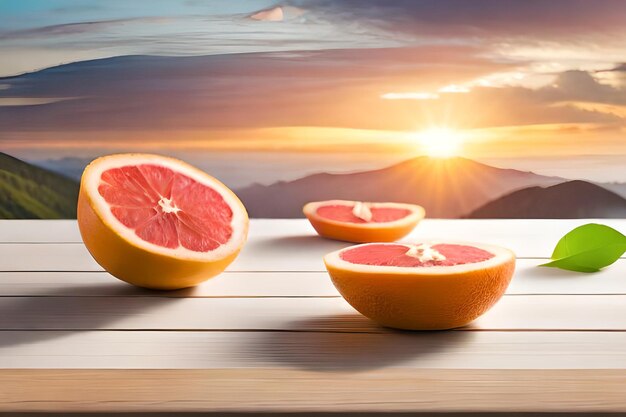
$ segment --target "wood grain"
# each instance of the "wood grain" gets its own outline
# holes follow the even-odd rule
[[[207,412],[365,412],[538,412],[626,412],[626,372],[622,370],[436,370],[390,369],[367,371],[357,373],[344,371],[310,371],[260,368],[251,369],[163,370],[0,370],[0,411],[13,412],[55,411],[60,412]]]
[[[127,285],[105,272],[0,272],[0,296],[77,296],[90,297],[94,296],[181,297],[322,297],[339,296],[326,272],[227,272],[206,282],[195,288],[168,292],[149,291]],[[507,291],[508,294],[626,294],[626,260],[622,260],[598,273],[590,274],[575,273],[554,269],[536,267],[542,260],[528,259],[519,259],[517,263],[516,273]]]
[[[564,233],[589,220],[426,220],[408,239],[434,239],[477,240],[512,247],[521,259],[507,295],[487,314],[468,327],[456,331],[428,333],[395,331],[381,328],[354,311],[334,290],[321,262],[321,255],[348,244],[318,238],[305,220],[254,220],[247,246],[229,271],[197,288],[176,292],[151,292],[131,287],[102,272],[81,243],[75,221],[0,221],[0,412],[234,412],[449,412],[500,413],[541,412],[626,412],[626,259],[597,274],[578,274],[536,267]],[[626,220],[602,220],[620,230],[626,230]]]
[[[1,331],[0,336],[0,369],[81,369],[227,369],[274,368],[325,371],[333,370],[358,372],[383,369],[626,369],[626,332],[510,332],[502,331],[480,332],[447,332],[425,333],[391,332],[383,334],[307,332],[207,332],[185,331],[170,332],[154,331],[93,331],[79,332],[57,331]]]
[[[0,297],[0,330],[175,330],[268,330],[301,331],[384,332],[389,331],[374,324],[356,312],[341,298],[187,298],[123,297],[113,299],[107,297]],[[581,330],[626,331],[626,295],[506,295],[495,307],[463,330]]]
[[[598,221],[620,230],[626,230],[626,219],[603,219],[599,220],[581,219],[548,220],[536,219],[521,220],[511,219],[482,220],[462,219],[446,220],[440,219],[426,219],[407,237],[408,241],[435,239],[449,239],[467,241],[480,241],[508,247],[515,251],[519,257],[546,257],[550,255],[554,246],[560,237],[575,227],[594,221]],[[81,239],[75,220],[0,220],[0,242],[21,243],[80,243]],[[255,251],[260,247],[269,246],[281,249],[290,248],[293,244],[306,243],[315,247],[316,243],[310,243],[312,238],[318,238],[306,219],[251,219],[249,244]],[[333,241],[327,241],[328,245],[320,244],[322,250],[332,246]]]
[[[322,259],[324,255],[332,251],[346,246],[345,243],[334,242],[315,237],[310,237],[298,244],[285,242],[284,246],[267,243],[261,244],[252,239],[244,248],[241,255],[228,267],[227,271],[236,272],[321,272],[325,271]],[[82,244],[74,243],[66,244],[10,244],[0,245],[2,252],[0,259],[0,271],[83,271],[94,272],[103,270],[93,259]],[[549,255],[551,250],[543,253],[544,258]],[[518,256],[518,260],[530,257]],[[538,265],[542,259],[535,259]]]
[[[128,285],[105,272],[0,272],[0,296],[47,296],[116,297],[120,296],[143,297],[295,297],[338,297],[339,295],[326,272],[226,272],[196,287],[175,291],[152,291]]]

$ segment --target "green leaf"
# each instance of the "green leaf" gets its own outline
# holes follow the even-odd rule
[[[596,272],[618,260],[626,251],[626,236],[614,229],[605,225],[591,223],[575,228],[564,236],[557,244],[551,257],[554,260],[540,266],[552,267],[581,272]]]

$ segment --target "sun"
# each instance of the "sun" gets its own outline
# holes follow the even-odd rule
[[[460,153],[463,142],[463,136],[459,131],[444,127],[434,127],[422,131],[416,132],[413,135],[416,140],[425,154],[431,157],[438,158],[448,158],[456,156]]]

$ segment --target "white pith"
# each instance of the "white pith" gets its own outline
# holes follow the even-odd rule
[[[239,201],[225,186],[215,179],[185,163],[174,159],[155,155],[132,154],[128,155],[111,156],[98,159],[91,163],[83,175],[82,182],[85,187],[85,191],[91,200],[98,215],[124,239],[134,245],[148,251],[174,257],[202,261],[207,261],[224,258],[239,249],[246,238],[247,215],[243,209]],[[135,234],[134,230],[123,225],[111,212],[109,203],[101,196],[98,190],[103,172],[110,169],[143,164],[149,164],[165,167],[189,177],[200,183],[208,186],[220,194],[233,213],[230,225],[232,229],[232,234],[230,240],[214,250],[206,252],[199,252],[190,250],[182,246],[172,249],[156,245],[146,241]],[[162,197],[158,204],[165,213],[176,213],[181,210],[169,199]]]
[[[158,204],[161,208],[163,212],[168,213],[176,213],[180,211],[181,209],[175,206],[171,199],[169,199],[163,196],[161,196],[160,201],[159,199]]]
[[[330,200],[328,201],[312,202],[305,205],[303,209],[304,213],[309,217],[313,217],[325,222],[338,225],[344,225],[348,224],[352,227],[356,228],[371,229],[386,228],[405,225],[405,224],[418,221],[424,218],[425,212],[421,206],[412,204],[398,203],[368,203],[343,200]],[[367,205],[368,211],[372,208],[393,208],[409,210],[410,214],[395,221],[385,222],[355,223],[338,221],[319,216],[317,213],[318,208],[325,206],[342,205],[356,208],[358,203]]]
[[[367,222],[370,222],[372,219],[372,213],[370,209],[370,204],[368,203],[360,202],[356,202],[352,211],[352,212],[354,216]]]
[[[420,262],[437,261],[441,261],[446,260],[446,257],[438,251],[432,247],[432,245],[425,243],[416,245],[405,245],[409,247],[409,248],[405,254],[407,256],[417,258]]]
[[[434,241],[411,244],[395,242],[389,243],[368,243],[359,245],[355,245],[327,254],[324,258],[325,265],[335,268],[348,270],[363,273],[409,274],[413,275],[426,274],[430,275],[437,274],[447,275],[463,273],[495,267],[511,260],[515,258],[515,254],[508,249],[496,246],[467,242]],[[495,256],[485,261],[449,266],[421,266],[409,267],[389,266],[367,265],[351,263],[340,258],[340,254],[345,251],[359,247],[374,245],[396,245],[407,246],[407,251],[415,246],[424,244],[431,245],[442,244],[464,245],[478,248],[492,253]]]

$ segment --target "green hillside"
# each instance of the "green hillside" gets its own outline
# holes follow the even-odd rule
[[[76,204],[79,186],[77,182],[57,174],[24,162],[0,152],[0,218],[7,219],[33,219],[40,218],[45,219],[76,218]]]

